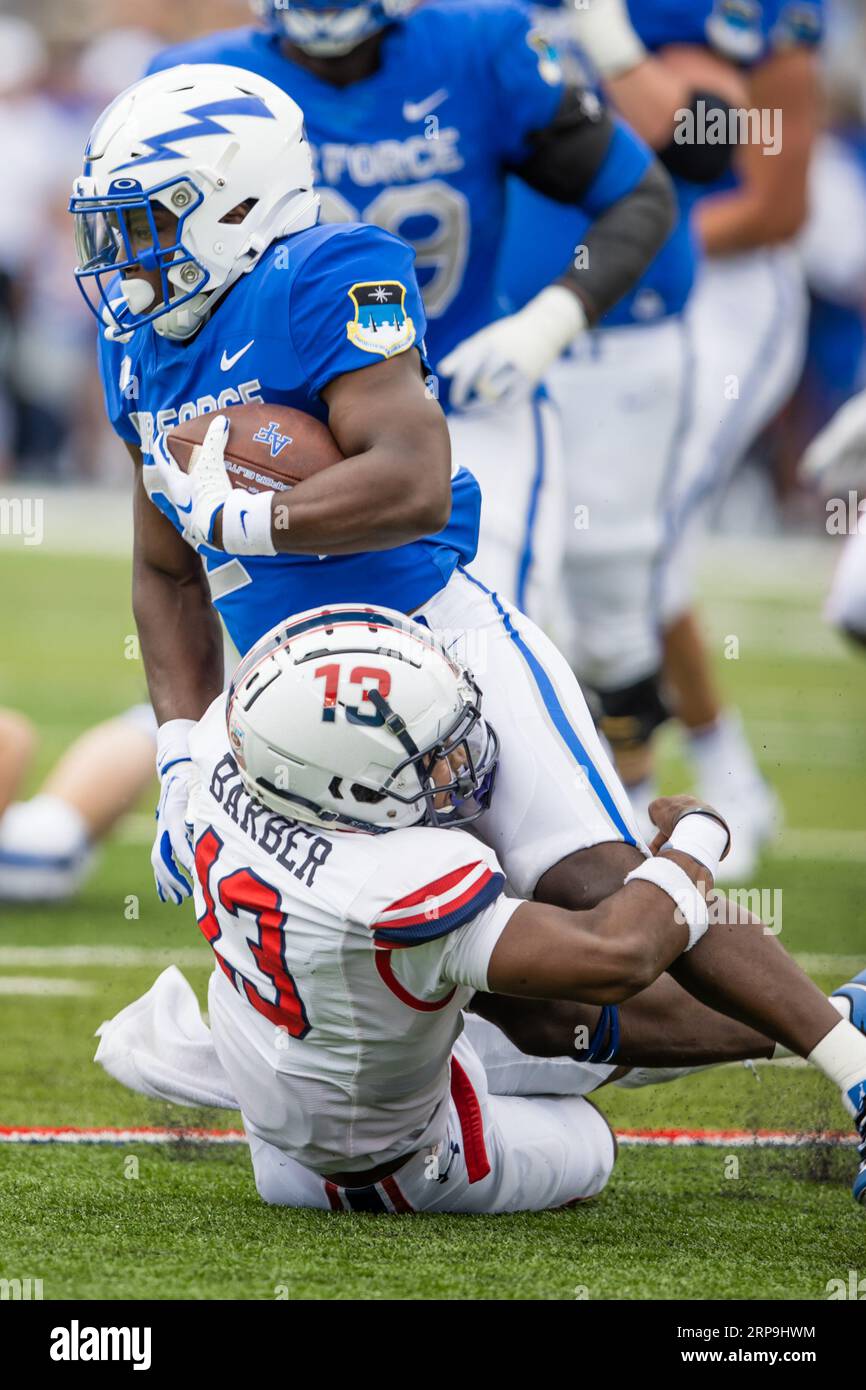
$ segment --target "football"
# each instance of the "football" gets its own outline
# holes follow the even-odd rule
[[[284,406],[253,402],[229,407],[221,412],[231,422],[224,461],[233,486],[254,493],[270,490],[283,491],[341,460],[343,455],[327,426],[310,414]],[[208,412],[176,426],[167,436],[166,442],[172,456],[181,468],[188,470],[195,447],[201,444],[214,416]]]

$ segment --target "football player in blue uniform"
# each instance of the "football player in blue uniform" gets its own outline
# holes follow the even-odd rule
[[[594,0],[593,5],[559,10],[552,30],[558,43],[565,34],[597,75],[607,96],[655,149],[675,180],[681,212],[679,229],[633,293],[606,316],[592,341],[578,342],[548,378],[564,418],[572,506],[585,506],[592,524],[572,537],[566,569],[570,604],[581,612],[572,652],[581,678],[596,686],[622,775],[640,809],[653,799],[651,732],[667,714],[659,680],[662,662],[696,767],[700,794],[723,807],[737,834],[726,872],[732,878],[748,877],[774,823],[775,803],[761,776],[737,717],[721,707],[690,608],[692,558],[699,509],[792,390],[802,356],[804,295],[798,261],[785,242],[801,218],[813,120],[811,46],[820,34],[819,5],[708,0]],[[543,209],[515,187],[502,276],[504,292],[518,305],[576,232],[558,208]],[[764,126],[764,143],[738,145],[750,101],[754,107],[747,129],[782,108],[785,137]],[[518,248],[530,225],[544,251],[529,268]],[[606,425],[585,439],[587,420]]]
[[[698,251],[687,214],[682,210],[670,237],[636,285],[601,320],[593,332],[575,341],[548,375],[549,387],[563,419],[569,516],[564,571],[564,611],[572,622],[561,641],[581,680],[596,691],[601,722],[638,815],[644,817],[655,794],[651,779],[651,739],[668,712],[660,686],[662,651],[656,591],[660,567],[670,542],[669,497],[681,460],[684,431],[694,390],[692,350],[684,312],[697,273]],[[667,94],[655,60],[649,61],[622,5],[599,3],[577,10],[557,4],[539,13],[553,36],[565,68],[603,95],[605,82],[632,120],[637,116],[671,171],[704,180],[717,178],[731,157],[729,145],[679,146],[673,141],[674,110],[689,106],[689,89],[672,74]],[[502,297],[517,310],[553,272],[567,246],[582,244],[587,222],[578,209],[563,208],[513,179],[499,274]],[[704,76],[701,99],[713,110],[724,104],[727,65]],[[530,236],[537,249],[534,258],[526,258],[523,247]]]
[[[161,792],[152,860],[160,894],[177,903],[190,892],[182,870],[193,867],[185,830],[191,726],[223,688],[222,643],[214,605],[238,648],[245,650],[286,614],[330,602],[374,603],[412,612],[448,638],[458,659],[472,661],[501,749],[495,802],[486,804],[496,750],[479,723],[462,773],[450,789],[461,815],[482,813],[477,830],[501,857],[516,888],[573,903],[606,895],[643,853],[633,818],[569,666],[544,634],[462,567],[472,559],[478,523],[478,487],[465,471],[452,480],[446,419],[425,384],[424,312],[408,245],[374,225],[316,224],[317,200],[301,111],[288,95],[257,74],[224,66],[190,65],[159,72],[120,95],[95,126],[72,200],[79,256],[78,279],[100,320],[99,356],[108,413],[136,464],[134,606],[158,732]],[[233,492],[223,463],[227,405],[256,400],[287,404],[327,420],[345,459],[298,484],[290,494]],[[162,438],[175,422],[210,412],[215,418],[189,475],[172,462]],[[375,720],[368,673],[351,671],[337,696]],[[380,295],[394,306],[383,331],[371,332],[370,308]]]
[[[253,6],[266,24],[205,37],[162,53],[150,70],[180,62],[219,62],[249,69],[282,87],[301,105],[313,152],[323,220],[373,221],[412,244],[428,323],[426,343],[441,403],[449,415],[453,457],[476,473],[484,500],[477,569],[490,586],[549,628],[552,620],[563,541],[563,479],[558,421],[537,384],[563,347],[628,291],[658,249],[672,223],[663,174],[631,132],[605,114],[594,95],[564,79],[555,55],[521,8],[502,0],[444,0],[418,7],[409,0],[284,3],[260,0]],[[572,245],[520,314],[502,318],[495,292],[495,269],[503,229],[509,169],[527,184],[585,212],[585,234],[579,257]]]
[[[683,476],[676,497],[675,538],[661,588],[666,673],[676,697],[702,797],[722,796],[738,835],[739,881],[748,878],[759,848],[771,838],[779,819],[776,800],[761,778],[736,713],[726,710],[712,674],[693,609],[694,571],[707,514],[747,450],[785,404],[796,387],[805,360],[808,304],[802,258],[792,241],[804,225],[808,204],[808,175],[820,110],[817,50],[822,34],[823,0],[768,0],[748,7],[750,40],[741,64],[747,94],[739,108],[768,123],[758,140],[752,127],[726,177],[696,193],[691,217],[705,257],[688,314],[696,355],[696,405]],[[718,0],[707,8],[702,41],[735,59],[741,40],[736,4]],[[723,786],[738,790],[723,797]]]
[[[451,823],[468,824],[495,851],[517,893],[579,909],[608,898],[634,870],[648,882],[636,890],[679,900],[685,882],[649,858],[570,668],[542,632],[460,566],[471,550],[471,479],[457,487],[450,522],[448,435],[439,407],[424,388],[424,364],[415,343],[424,317],[408,247],[375,227],[317,226],[301,112],[286,94],[250,72],[198,65],[159,73],[120,96],[96,126],[74,198],[83,289],[93,292],[102,329],[100,353],[108,407],[137,464],[134,604],[153,704],[159,717],[158,760],[162,783],[153,864],[162,897],[179,903],[190,891],[182,867],[192,865],[185,827],[191,769],[189,738],[194,722],[222,688],[221,643],[210,595],[240,647],[310,595],[348,591],[362,621],[384,594],[436,631],[459,663],[473,661],[480,689],[433,750],[410,749],[410,760],[433,798],[451,798]],[[220,407],[261,396],[326,415],[346,459],[283,494],[231,491],[223,460],[226,422]],[[574,1047],[574,1008],[480,995],[472,1006],[533,1052]],[[382,672],[348,664],[331,695],[358,720],[384,725]],[[742,988],[780,979],[772,942],[757,925],[745,930],[736,961]],[[199,458],[187,476],[173,463],[163,444],[163,431],[199,412],[214,415]],[[341,802],[336,822],[363,821],[367,788],[350,783],[328,792]],[[729,954],[726,933],[707,933],[697,969],[714,977]],[[585,1060],[599,1060],[611,1049],[613,1024],[595,1017]],[[392,718],[393,753],[406,749],[406,730]],[[441,752],[449,756],[453,780],[434,778]],[[368,311],[391,296],[387,322]],[[687,911],[706,912],[696,897]]]

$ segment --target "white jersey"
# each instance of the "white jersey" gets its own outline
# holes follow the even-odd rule
[[[319,1173],[365,1170],[438,1141],[448,1111],[451,1049],[462,1028],[461,1011],[476,990],[487,990],[487,970],[492,951],[519,900],[503,897],[505,878],[494,853],[467,831],[417,827],[380,834],[329,832],[287,820],[252,801],[244,789],[225,734],[224,699],[220,696],[191,735],[194,772],[189,808],[197,866],[195,897],[199,925],[215,952],[219,968],[210,1003],[231,1026],[215,1030],[215,1038],[236,1037],[239,1051],[226,1043],[220,1057],[229,1074],[242,1070],[241,1054],[255,1053],[280,1075],[287,1102],[278,1116],[266,1105],[259,1115],[238,1086],[247,1129]]]

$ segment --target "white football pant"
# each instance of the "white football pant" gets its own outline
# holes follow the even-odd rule
[[[546,1210],[596,1196],[606,1186],[616,1157],[613,1135],[604,1117],[583,1096],[613,1072],[613,1067],[584,1067],[568,1060],[523,1058],[494,1026],[474,1016],[466,1016],[466,1031],[458,1040],[452,1053],[451,1100],[442,1136],[436,1144],[417,1153],[393,1175],[367,1187],[343,1188],[303,1167],[280,1150],[249,1134],[257,1190],[267,1203],[327,1210],[404,1213],[419,1211],[495,1213]],[[278,1108],[280,1079],[259,1054],[250,1052],[250,1084],[273,1089],[272,1104]],[[489,1045],[493,1073],[487,1078],[484,1058]],[[509,1094],[493,1094],[493,1085],[508,1087]],[[219,1047],[218,1016],[212,1020],[216,1042]],[[538,1088],[535,1094],[526,1093],[529,1085]]]
[[[687,332],[679,316],[651,324],[602,329],[581,337],[549,373],[548,383],[563,420],[568,500],[566,508],[565,609],[571,630],[565,646],[581,679],[600,689],[620,689],[652,675],[661,665],[658,579],[661,556],[670,540],[669,503],[676,490],[693,384],[693,370]]]
[[[531,898],[538,880],[547,870],[577,850],[610,841],[625,841],[646,852],[628,799],[599,738],[578,682],[565,658],[533,622],[486,588],[470,571],[457,570],[446,586],[414,615],[433,630],[458,662],[465,663],[475,675],[482,692],[482,713],[498,734],[501,750],[492,804],[473,829],[496,853],[517,896]]]
[[[662,579],[661,602],[666,626],[691,607],[700,541],[714,502],[754,440],[766,428],[794,392],[805,358],[808,305],[804,274],[798,252],[783,245],[705,262],[685,313],[695,356],[695,391],[690,424],[683,447],[683,461],[673,499],[675,544],[670,548]]]
[[[550,401],[542,397],[515,405],[448,415],[453,460],[473,473],[481,486],[482,502],[479,548],[471,568],[484,582],[550,632],[554,631],[563,548],[562,517],[565,502],[560,422]]]

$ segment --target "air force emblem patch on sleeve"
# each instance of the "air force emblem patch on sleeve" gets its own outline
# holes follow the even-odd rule
[[[399,281],[384,280],[375,282],[362,282],[354,284],[348,292],[354,307],[354,318],[347,323],[347,336],[360,350],[388,358],[411,347],[416,339],[414,322],[405,312],[406,287]]]

